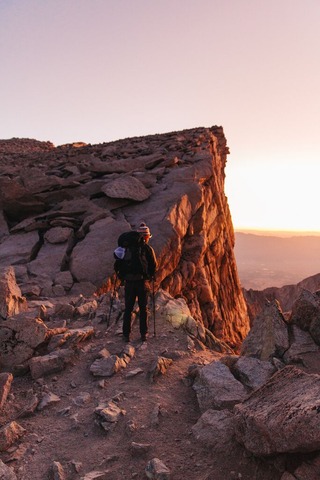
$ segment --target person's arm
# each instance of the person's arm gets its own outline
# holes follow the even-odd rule
[[[155,253],[153,249],[150,245],[147,245],[147,252],[148,270],[148,274],[153,278],[157,269],[157,261]]]

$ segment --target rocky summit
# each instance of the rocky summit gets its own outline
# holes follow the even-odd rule
[[[315,291],[315,281],[302,283],[296,288],[266,295],[241,290],[233,252],[234,242],[233,228],[224,188],[224,171],[228,150],[222,128],[211,127],[129,139],[98,145],[87,145],[80,142],[57,147],[48,142],[25,139],[0,140],[0,478],[4,480],[199,480],[311,480],[320,478],[320,293]],[[140,342],[139,309],[135,306],[132,318],[131,342],[125,343],[122,337],[122,320],[124,309],[123,287],[113,274],[114,251],[120,233],[136,228],[144,220],[152,232],[151,243],[159,260],[159,267],[149,305],[150,319],[148,341]]]
[[[72,294],[92,294],[104,285],[109,285],[113,272],[113,254],[119,234],[135,228],[144,220],[153,233],[152,244],[159,260],[156,287],[161,287],[172,295],[185,298],[192,315],[217,337],[234,347],[239,345],[248,332],[248,316],[238,278],[233,251],[234,233],[227,201],[224,191],[225,168],[228,149],[222,127],[192,129],[166,134],[127,139],[93,146],[80,143],[54,148],[51,143],[13,139],[0,142],[0,266],[13,266],[22,295],[28,298],[57,297]]]

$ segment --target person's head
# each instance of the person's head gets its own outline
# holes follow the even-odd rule
[[[148,243],[149,240],[152,236],[150,232],[150,230],[148,226],[143,222],[142,222],[136,231],[142,234],[145,242]]]

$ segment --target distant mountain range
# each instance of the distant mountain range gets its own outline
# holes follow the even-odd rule
[[[235,255],[242,288],[249,289],[262,290],[269,287],[281,287],[285,285],[297,284],[302,280],[310,276],[320,273],[320,236],[304,235],[299,234],[291,236],[277,236],[273,234],[268,235],[239,232],[235,232]]]

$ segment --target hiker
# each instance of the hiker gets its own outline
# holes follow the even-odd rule
[[[115,251],[115,270],[118,276],[125,286],[125,310],[123,320],[123,337],[126,342],[130,342],[131,324],[131,316],[136,299],[138,299],[140,323],[140,335],[143,342],[147,340],[148,332],[148,298],[150,291],[149,279],[154,281],[154,277],[157,266],[157,260],[153,249],[148,243],[152,236],[149,228],[145,223],[141,223],[139,227],[136,231],[128,232],[121,235],[118,240],[119,247]]]

